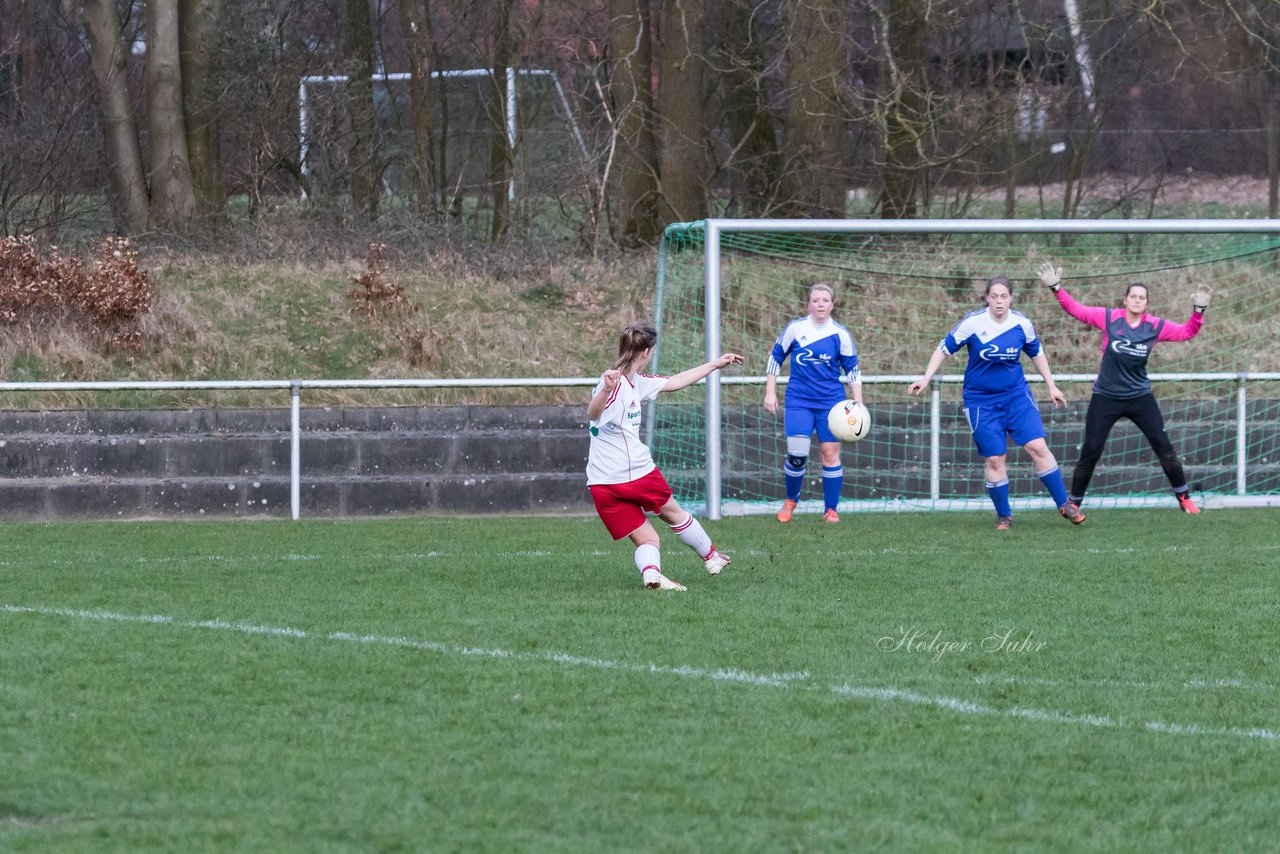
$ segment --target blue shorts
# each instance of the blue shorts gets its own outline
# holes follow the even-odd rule
[[[836,401],[829,405],[791,404],[786,405],[784,411],[785,434],[790,437],[801,436],[807,439],[816,431],[820,442],[839,442],[840,440],[831,433],[828,423],[828,417],[832,406],[840,401]]]
[[[966,401],[965,410],[978,451],[984,457],[1006,455],[1008,448],[1006,433],[1019,447],[1034,439],[1046,437],[1046,432],[1035,399],[1029,389],[993,401],[976,404]]]

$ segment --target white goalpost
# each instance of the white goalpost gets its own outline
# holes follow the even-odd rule
[[[709,516],[773,512],[781,500],[784,445],[780,418],[766,417],[760,406],[768,350],[787,321],[804,313],[802,298],[813,281],[837,284],[837,316],[857,342],[867,400],[875,425],[868,439],[844,446],[845,491],[841,507],[856,511],[990,509],[959,402],[962,360],[951,360],[936,378],[924,403],[908,400],[904,388],[920,374],[937,341],[975,304],[980,283],[998,272],[1015,280],[1015,307],[1032,317],[1058,381],[1072,400],[1064,411],[1042,406],[1050,445],[1068,476],[1078,454],[1084,408],[1098,365],[1099,334],[1070,318],[1035,280],[1034,268],[1045,259],[1064,265],[1066,282],[1082,303],[1115,305],[1125,283],[1142,280],[1151,288],[1151,314],[1185,321],[1193,285],[1205,281],[1217,291],[1202,334],[1189,343],[1162,344],[1150,358],[1151,380],[1193,488],[1207,507],[1280,506],[1280,235],[1280,221],[1264,220],[781,220],[711,219],[668,226],[660,251],[655,317],[660,333],[656,371],[671,372],[731,350],[748,355],[744,374],[710,377],[699,394],[666,395],[649,410],[649,438],[659,463],[681,499],[701,508]],[[1168,484],[1141,435],[1124,420],[1112,434],[1089,496],[1090,507],[1172,506]],[[1015,508],[1051,507],[1014,454],[1009,457]]]

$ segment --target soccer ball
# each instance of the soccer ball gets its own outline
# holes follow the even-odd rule
[[[828,426],[833,435],[841,441],[850,442],[861,440],[869,433],[871,426],[871,417],[869,411],[863,404],[850,400],[845,400],[832,407],[828,416]]]

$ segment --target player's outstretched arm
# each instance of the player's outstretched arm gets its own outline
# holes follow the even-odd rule
[[[908,395],[918,395],[926,388],[946,357],[947,354],[940,348],[935,349],[928,363],[924,373],[920,379],[913,382],[908,386]]]
[[[1180,342],[1190,340],[1198,335],[1205,321],[1205,315],[1212,296],[1210,288],[1205,284],[1200,284],[1192,296],[1193,310],[1186,323],[1180,323],[1166,319],[1160,326],[1157,337],[1158,341]]]
[[[742,364],[744,360],[741,355],[734,353],[724,353],[716,359],[693,368],[688,369],[672,376],[662,390],[664,392],[680,390],[699,381],[714,372],[734,364]]]

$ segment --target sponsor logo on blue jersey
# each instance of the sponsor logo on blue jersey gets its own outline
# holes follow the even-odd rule
[[[978,354],[981,359],[985,361],[1019,361],[1021,354],[1021,348],[1017,347],[1001,347],[997,344],[993,343],[981,349]]]
[[[800,365],[821,364],[819,365],[826,366],[831,364],[832,358],[830,354],[824,353],[815,353],[810,349],[806,348],[795,351],[793,358],[795,364]]]

